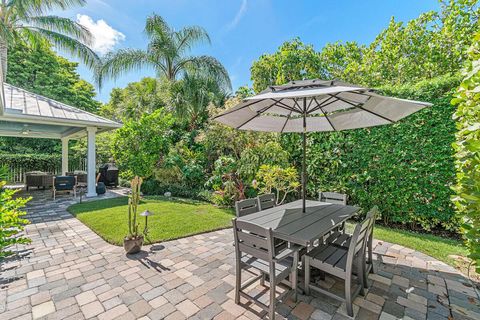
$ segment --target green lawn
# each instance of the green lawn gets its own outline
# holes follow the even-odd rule
[[[162,197],[145,197],[139,207],[140,212],[147,209],[155,214],[149,218],[150,242],[157,242],[174,239],[231,226],[231,220],[234,216],[234,210],[218,208],[208,203],[184,199],[169,199]],[[120,246],[128,230],[127,215],[127,197],[117,198],[87,202],[72,205],[68,210],[89,227],[107,241]],[[375,239],[398,244],[417,250],[451,265],[456,267],[456,261],[449,255],[467,256],[467,250],[460,241],[427,234],[417,233],[400,229],[390,229],[376,224],[374,234]],[[144,219],[142,216],[140,220],[142,231],[144,224]],[[353,229],[352,225],[348,224],[348,229]]]
[[[449,238],[446,238],[429,234],[419,233],[401,229],[393,229],[382,226],[375,225],[374,232],[374,238],[379,240],[398,244],[426,254],[450,265],[456,266],[456,260],[448,256],[453,255],[466,257],[468,255],[468,251],[461,241]],[[350,223],[346,229],[353,231],[353,227]]]
[[[231,220],[234,216],[234,212],[229,209],[223,209],[215,207],[207,203],[184,199],[167,199],[163,197],[145,197],[139,206],[140,213],[147,209],[153,213],[148,222],[149,230],[149,239],[152,243],[179,238],[200,233],[219,229],[231,226]],[[128,212],[127,197],[108,199],[74,204],[67,210],[111,244],[122,245],[124,236],[128,234]],[[140,229],[144,228],[144,217],[140,217]]]

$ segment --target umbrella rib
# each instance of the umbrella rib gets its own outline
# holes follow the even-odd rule
[[[379,114],[364,108],[363,107],[361,104],[356,104],[352,103],[347,100],[343,99],[339,97],[336,97],[337,99],[342,101],[353,106],[358,108],[369,113],[381,118],[391,123],[395,123],[395,121],[388,118]],[[370,98],[367,99],[367,100],[368,101]]]
[[[237,111],[241,110],[254,104],[259,102],[261,101],[254,101],[241,107],[237,109],[233,110],[234,109],[225,112],[216,116],[215,116],[212,118],[213,120],[220,117],[224,116]]]
[[[281,98],[280,100],[272,99],[272,100],[276,102],[276,106],[277,106],[281,108],[285,109],[292,112],[295,111],[297,112],[299,110],[296,110],[296,109],[289,106],[282,102],[281,103]]]
[[[329,118],[328,117],[326,113],[322,108],[322,106],[318,105],[319,109],[321,110],[324,116],[327,120],[331,127],[332,127],[333,131],[337,131],[337,130],[333,125]],[[316,100],[316,98],[314,98],[317,103],[318,104],[318,102]],[[334,102],[333,100],[332,104]]]
[[[282,133],[283,133],[284,129],[290,118],[292,112],[293,112],[291,109],[290,112],[286,118],[286,120],[283,126],[282,127],[281,131],[279,132]]]
[[[327,106],[337,101],[338,100],[328,101],[332,99],[336,99],[336,97],[337,96],[333,95],[328,98],[328,99],[324,101],[320,104],[318,104],[318,101],[316,101],[318,105],[309,112],[310,113],[312,113],[320,109],[321,109],[321,107]],[[317,99],[315,98],[314,98],[315,100]],[[323,113],[323,110],[322,111]]]
[[[252,117],[240,125],[235,128],[238,129],[239,129],[245,125],[249,122],[257,117],[262,113],[274,106],[276,103],[275,101],[274,103],[258,111],[257,111],[256,115]]]

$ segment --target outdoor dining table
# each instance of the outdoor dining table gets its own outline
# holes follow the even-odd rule
[[[309,200],[306,201],[306,212],[302,212],[302,200],[295,201],[281,205],[237,218],[237,221],[243,221],[253,223],[265,228],[271,228],[276,238],[287,241],[291,243],[306,247],[311,247],[316,239],[320,239],[330,231],[344,222],[360,210],[360,207]]]

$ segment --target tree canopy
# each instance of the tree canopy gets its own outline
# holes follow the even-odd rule
[[[280,85],[292,80],[306,78],[339,79],[349,82],[374,87],[382,85],[400,85],[408,83],[415,83],[424,79],[431,79],[441,75],[457,73],[466,59],[466,50],[471,44],[474,34],[477,29],[480,10],[476,0],[463,0],[461,1],[441,1],[441,10],[428,12],[406,23],[397,22],[393,17],[388,25],[370,45],[361,45],[355,42],[339,42],[328,44],[319,51],[315,50],[312,45],[303,44],[298,38],[285,42],[275,53],[262,55],[251,67],[251,75],[254,90],[258,92],[270,85]]]

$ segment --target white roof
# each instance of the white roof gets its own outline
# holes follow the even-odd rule
[[[114,129],[123,126],[116,122],[94,114],[39,95],[3,82],[3,107],[0,111],[0,136],[5,135],[18,136],[19,129],[24,134],[27,127],[30,132],[38,132],[38,134],[32,134],[31,137],[37,137],[58,138],[69,135],[75,134],[75,138],[84,135],[86,127],[95,127],[99,132]]]

